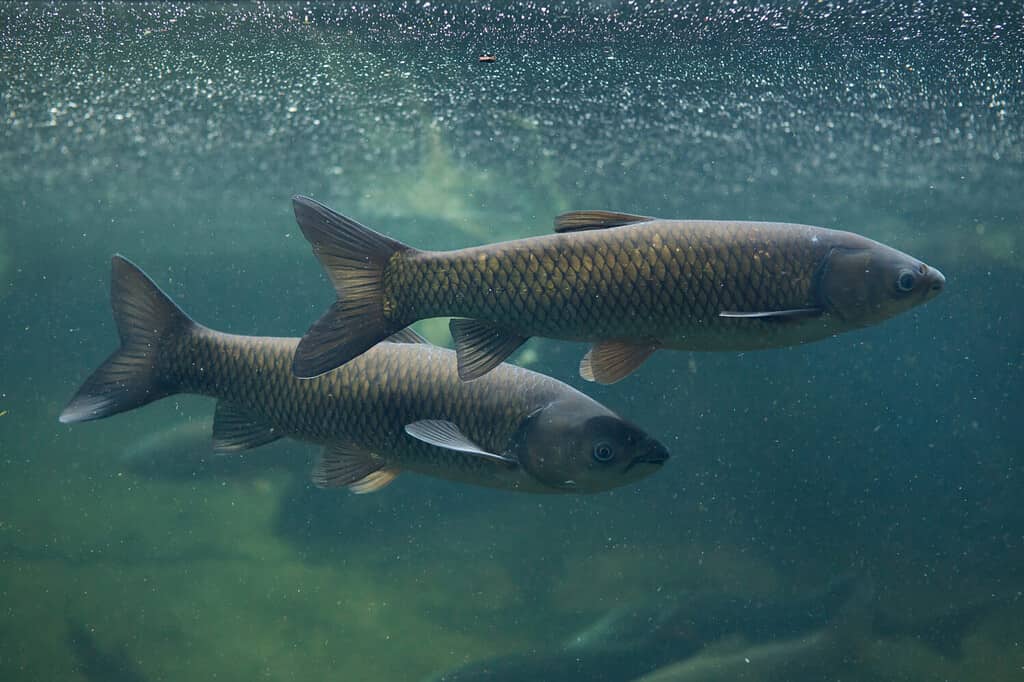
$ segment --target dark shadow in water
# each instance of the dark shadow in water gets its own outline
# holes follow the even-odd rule
[[[945,657],[960,657],[962,641],[999,603],[994,599],[934,614],[896,616],[879,609],[866,582],[853,576],[842,576],[820,590],[790,598],[754,599],[718,593],[668,595],[643,603],[613,610],[557,648],[529,651],[474,662],[429,678],[435,682],[531,682],[538,679],[557,679],[563,682],[627,682],[666,665],[694,657],[714,643],[739,638],[749,646],[790,641],[827,629],[850,630],[841,634],[849,638],[906,637],[915,639]],[[865,632],[853,633],[850,622],[857,621],[855,628]]]
[[[219,454],[212,450],[212,416],[185,421],[173,420],[124,446],[120,459],[120,467],[137,476],[158,480],[187,481],[210,478],[227,479],[244,479],[258,477],[278,469],[308,473],[310,454],[307,447],[294,441],[286,440],[239,453]]]
[[[960,659],[963,654],[963,640],[971,632],[988,616],[994,612],[1005,601],[994,598],[986,600],[979,600],[963,606],[952,607],[938,613],[928,614],[900,614],[879,610],[872,621],[872,633],[880,637],[904,637],[914,639],[935,652],[949,659]]]
[[[147,679],[134,659],[130,656],[127,647],[123,644],[104,650],[99,643],[92,629],[87,625],[71,618],[66,618],[67,631],[65,640],[72,652],[75,662],[75,671],[91,682],[143,682]]]

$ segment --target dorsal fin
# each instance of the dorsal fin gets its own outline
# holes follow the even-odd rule
[[[555,218],[554,230],[558,233],[609,228],[654,220],[650,217],[602,210],[585,210],[563,213]]]

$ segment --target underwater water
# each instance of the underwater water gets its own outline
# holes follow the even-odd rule
[[[456,3],[3,3],[0,7],[0,300],[4,320],[0,369],[0,680],[420,680],[497,656],[486,677],[453,674],[441,679],[565,679],[582,654],[561,644],[612,614],[678,594],[717,605],[681,609],[688,619],[707,618],[691,649],[649,646],[658,617],[644,618],[586,650],[627,658],[580,679],[633,679],[670,661],[704,656],[671,679],[706,680],[734,653],[753,662],[747,679],[780,679],[750,647],[828,628],[822,605],[796,608],[838,578],[869,586],[871,616],[832,659],[794,645],[785,655],[812,657],[823,669],[790,680],[1014,680],[1024,675],[1024,439],[1020,426],[1024,384],[1024,17],[1020,4],[941,2]],[[932,302],[877,326],[804,346],[744,353],[662,352],[614,387],[588,384],[576,373],[584,345],[534,338],[511,360],[565,381],[636,422],[666,445],[673,456],[655,476],[613,491],[584,496],[508,493],[410,474],[370,496],[314,488],[308,478],[316,447],[291,441],[224,458],[209,454],[210,399],[179,395],[104,421],[63,426],[56,417],[76,388],[118,343],[108,301],[110,256],[120,252],[137,263],[196,320],[233,333],[300,336],[333,300],[333,290],[294,222],[290,196],[304,193],[417,248],[447,249],[548,233],[556,213],[596,207],[663,217],[790,221],[854,231],[917,256],[946,273],[946,290]],[[435,343],[452,343],[442,320],[416,326]],[[734,626],[754,610],[757,627]]]

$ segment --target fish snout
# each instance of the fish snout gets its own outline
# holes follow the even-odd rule
[[[925,295],[926,300],[933,298],[943,291],[945,284],[945,276],[936,268],[927,265],[928,269],[927,277],[928,279],[927,283],[928,285]]]
[[[631,460],[627,468],[631,468],[638,464],[651,464],[656,466],[660,466],[669,458],[670,454],[668,450],[658,441],[652,438],[647,440],[639,450],[638,454]]]

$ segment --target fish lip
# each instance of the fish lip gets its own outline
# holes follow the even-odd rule
[[[661,465],[669,459],[670,455],[668,451],[658,443],[651,450],[639,455],[635,457],[629,462],[624,471],[627,472],[636,465],[645,463],[650,464]]]
[[[946,279],[942,272],[936,268],[928,266],[929,279],[932,280],[926,292],[926,297],[929,298],[936,296],[944,290]]]

